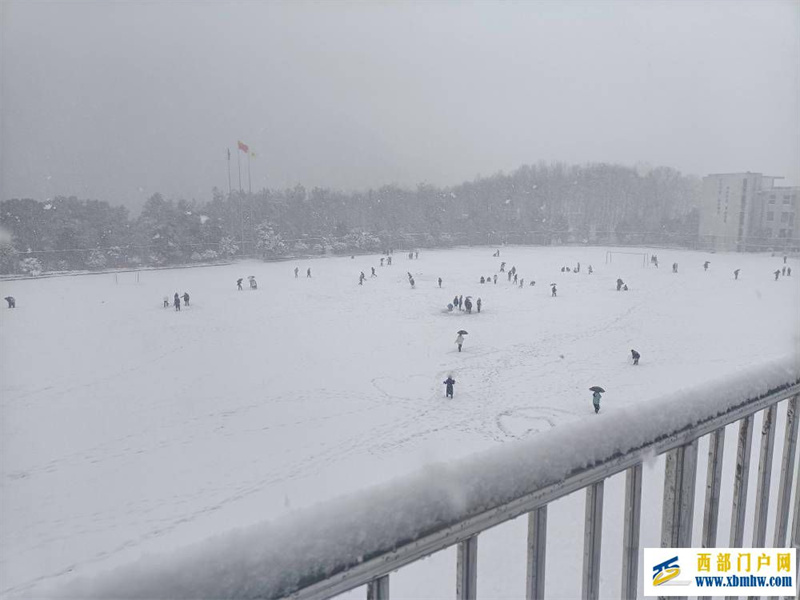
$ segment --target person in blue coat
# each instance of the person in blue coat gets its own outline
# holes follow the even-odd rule
[[[596,415],[599,412],[600,408],[601,393],[596,390],[593,392],[593,396],[592,400]]]
[[[446,397],[453,398],[454,387],[453,387],[456,382],[451,376],[447,376],[449,377],[443,382],[446,386]]]

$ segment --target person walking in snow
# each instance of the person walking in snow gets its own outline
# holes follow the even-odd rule
[[[738,268],[734,270],[734,274],[735,280],[738,280],[738,276],[740,271]]]
[[[622,290],[624,291],[628,291],[628,287],[627,284],[624,284]]]
[[[455,341],[458,347],[458,352],[462,352],[462,346],[464,342],[464,338],[465,339],[463,335],[459,333]]]
[[[705,261],[704,264],[704,271],[707,271],[710,263],[710,261]]]
[[[469,297],[465,300],[464,304],[468,314],[471,314],[472,304],[472,303]]]
[[[380,259],[380,267],[383,267],[384,265],[384,260],[385,260],[382,256]]]
[[[312,277],[311,272],[311,268],[308,268],[307,271],[307,278],[311,278]]]
[[[388,257],[387,258],[387,265],[390,266],[392,265],[392,257],[390,256]]]
[[[513,272],[509,271],[507,274],[508,278],[508,280],[510,283],[513,276]]]
[[[237,288],[240,292],[241,291],[243,290],[242,286],[243,278],[238,278],[236,284],[237,282]]]
[[[592,275],[593,271],[592,265],[589,265],[588,268],[588,274]]]
[[[453,387],[456,382],[450,374],[447,379],[442,383],[446,385],[446,397],[453,399],[453,391],[454,391]]]
[[[438,287],[441,288],[442,284],[442,279],[440,276],[438,279]]]
[[[477,312],[480,313],[482,304],[481,298],[478,298],[476,302]]]
[[[616,290],[619,291],[621,290],[624,283],[622,279],[620,278],[619,277],[616,281]]]
[[[163,306],[164,308],[168,308],[169,306],[169,300],[168,296],[164,296],[163,299]]]
[[[501,262],[500,268],[500,272],[505,272],[505,268],[506,262]]]
[[[780,269],[779,269],[774,272],[775,280],[776,281],[777,281],[781,273]]]
[[[375,272],[375,267],[371,267],[371,277],[377,277],[376,270]]]
[[[791,276],[791,267],[787,267],[787,274],[785,275],[790,276]]]
[[[186,291],[183,295],[184,304],[188,307],[190,305],[189,303],[190,297],[188,293]]]
[[[410,284],[412,289],[416,288],[415,287],[415,281],[412,276],[409,281]]]
[[[484,284],[485,282],[486,281],[484,276],[481,276],[480,281],[481,284]]]
[[[498,277],[496,273],[493,278],[493,281],[496,286],[497,281],[497,277]]]
[[[534,287],[536,283],[535,280],[532,280],[529,285],[530,287]]]
[[[678,264],[676,261],[672,266],[672,272],[674,273],[678,273]]]
[[[457,295],[455,295],[453,301],[453,305],[458,308],[459,306],[459,299]]]
[[[782,275],[786,276],[786,266],[784,265],[782,269]]]
[[[463,308],[463,296],[462,294],[459,298],[458,302],[459,310],[462,310]]]
[[[361,271],[359,277],[359,285],[363,285],[363,282],[365,278],[363,271]]]
[[[557,297],[557,289],[555,284],[552,284],[551,295],[551,297]]]
[[[8,304],[8,308],[10,309],[15,308],[16,304],[15,302],[15,298],[12,296],[8,296],[4,298]]]
[[[517,283],[518,279],[518,275],[515,273],[514,274],[513,279],[515,286]]]
[[[524,278],[523,278],[519,280],[521,281],[520,282],[519,287],[522,288],[524,287]]]
[[[600,408],[601,393],[597,390],[593,391],[593,396],[592,400],[596,415],[599,412]]]
[[[418,259],[419,257],[419,253],[417,250],[415,253],[415,259]]]
[[[176,311],[180,311],[181,310],[180,303],[180,298],[177,292],[174,294],[173,303]]]
[[[653,258],[653,263],[656,268],[658,268],[658,260],[657,256],[654,255]]]
[[[295,279],[296,278],[298,278],[299,274],[299,267],[295,267],[294,272]]]
[[[631,349],[631,353],[633,361],[633,365],[638,365],[639,363],[638,362],[640,358],[640,353],[633,349]]]

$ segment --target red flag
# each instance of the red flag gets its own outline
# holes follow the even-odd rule
[[[249,148],[247,145],[240,141],[238,141],[238,148],[239,150],[244,152],[247,153],[249,152]]]

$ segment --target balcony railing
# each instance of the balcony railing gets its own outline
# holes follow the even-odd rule
[[[662,547],[691,547],[694,527],[702,527],[702,547],[716,547],[726,426],[738,424],[736,451],[729,547],[800,546],[800,476],[794,480],[798,433],[798,398],[800,394],[800,366],[795,356],[781,362],[752,369],[727,380],[659,399],[654,405],[670,407],[668,412],[654,411],[650,402],[627,413],[560,426],[520,443],[476,457],[429,477],[406,478],[384,487],[313,509],[280,523],[261,525],[233,537],[211,540],[167,564],[155,559],[69,589],[68,595],[96,598],[127,589],[126,597],[217,598],[248,597],[311,600],[327,598],[367,585],[367,599],[382,600],[390,597],[390,573],[444,549],[457,545],[457,599],[476,599],[478,539],[482,532],[523,515],[528,515],[526,597],[532,599],[547,598],[546,566],[548,505],[566,495],[586,490],[583,542],[582,599],[599,598],[604,482],[611,476],[625,472],[624,527],[622,547],[621,598],[636,598],[638,589],[643,461],[665,454],[661,531]],[[693,522],[699,439],[709,436],[705,500],[702,524]],[[767,540],[768,508],[773,484],[771,478],[775,438],[779,433],[783,438],[773,538]],[[758,459],[754,504],[748,502],[750,462]],[[745,539],[745,516],[749,508],[754,518],[752,538]],[[763,412],[757,437],[758,456],[752,456],[756,414]],[[786,406],[784,431],[776,431],[779,406]],[[512,469],[517,472],[511,479],[497,474]],[[196,577],[198,561],[206,568],[202,577]],[[794,506],[789,506],[794,485]],[[547,454],[549,461],[535,460]]]

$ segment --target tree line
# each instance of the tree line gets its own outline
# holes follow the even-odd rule
[[[448,187],[421,184],[412,190],[394,185],[348,193],[319,187],[308,190],[300,184],[290,189],[225,194],[214,188],[210,202],[165,199],[160,193],[149,198],[137,218],[132,218],[127,209],[104,201],[62,197],[42,202],[31,199],[12,199],[0,202],[0,224],[9,235],[0,239],[0,273],[22,273],[171,265],[230,260],[238,255],[275,258],[283,256],[365,252],[459,245],[542,244],[582,243],[603,244],[668,244],[694,248],[698,237],[699,180],[666,167],[645,170],[612,164],[574,165],[539,163]]]

